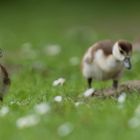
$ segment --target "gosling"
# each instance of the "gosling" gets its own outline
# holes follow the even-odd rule
[[[127,41],[123,40],[120,40],[116,42],[114,42],[110,40],[103,40],[105,41],[101,41],[94,44],[88,49],[84,56],[82,60],[82,71],[83,75],[86,79],[88,84],[88,88],[91,88],[92,82],[94,80],[101,81],[110,80],[114,81],[112,85],[114,89],[117,89],[119,80],[122,76],[124,68],[131,69],[131,62],[132,48],[132,44]]]
[[[0,101],[3,101],[3,98],[7,92],[9,88],[11,81],[10,83],[10,79],[8,73],[6,69],[3,65],[0,64]]]

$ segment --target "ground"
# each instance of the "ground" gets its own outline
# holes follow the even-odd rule
[[[132,92],[131,94],[127,94],[126,99],[123,103],[119,103],[116,97],[110,97],[106,98],[102,97],[95,97],[87,98],[83,97],[83,94],[86,89],[86,82],[81,73],[80,66],[80,62],[84,52],[93,43],[99,40],[111,38],[116,40],[122,38],[133,41],[139,37],[139,31],[137,27],[139,26],[139,20],[137,20],[137,12],[133,11],[139,7],[131,5],[131,13],[129,6],[124,10],[122,5],[119,10],[114,8],[114,14],[108,14],[112,11],[102,6],[94,6],[93,4],[81,2],[81,4],[68,2],[70,3],[57,4],[37,3],[39,1],[35,1],[35,4],[29,3],[25,1],[25,3],[2,3],[0,15],[1,16],[0,29],[0,46],[3,50],[3,57],[0,61],[4,66],[6,66],[11,78],[11,86],[7,95],[4,99],[4,102],[0,104],[0,108],[6,107],[10,110],[4,115],[0,109],[0,139],[9,140],[13,140],[17,139],[24,140],[33,140],[44,139],[57,140],[61,139],[74,140],[94,139],[103,140],[101,139],[114,140],[136,140],[139,138],[140,124],[139,126],[140,119],[138,116],[136,124],[133,124],[132,118],[135,118],[136,109],[140,111],[138,107],[140,103],[140,98],[138,90]],[[122,79],[121,82],[126,82],[130,80],[136,80],[140,79],[139,70],[140,69],[139,62],[140,57],[138,52],[134,52],[132,60],[133,67],[131,71],[126,70]],[[35,118],[36,124],[29,126],[21,127],[16,124],[18,119],[30,115],[38,116],[39,120],[38,122]],[[44,113],[36,113],[35,106],[42,103],[48,105],[50,109]],[[92,85],[97,89],[103,89],[111,86],[111,81],[107,82],[96,82]],[[53,86],[53,81],[61,77],[66,80],[63,86]],[[54,96],[62,96],[62,101],[57,103],[54,99]],[[128,15],[134,20],[130,22]],[[104,10],[104,12],[99,12],[100,10]],[[123,19],[121,22],[117,19]]]

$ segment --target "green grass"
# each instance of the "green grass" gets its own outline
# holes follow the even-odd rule
[[[139,139],[139,135],[140,127],[133,129],[129,127],[128,122],[133,116],[134,112],[140,101],[139,93],[133,93],[128,95],[126,100],[123,105],[123,108],[119,108],[119,104],[115,98],[103,98],[95,97],[87,99],[81,96],[86,88],[86,82],[81,74],[80,68],[80,64],[75,66],[70,64],[70,58],[76,56],[81,60],[83,54],[87,48],[95,41],[109,38],[114,39],[123,38],[132,41],[136,35],[134,30],[129,28],[131,25],[136,26],[132,22],[128,24],[129,19],[124,19],[122,24],[113,17],[112,13],[110,17],[106,16],[105,25],[100,22],[103,17],[111,11],[104,10],[105,14],[98,13],[98,9],[92,9],[92,5],[82,3],[79,7],[79,4],[66,3],[62,4],[55,5],[51,4],[50,8],[46,3],[41,5],[36,4],[32,6],[31,4],[24,3],[14,5],[14,3],[10,5],[6,4],[1,8],[0,37],[0,46],[4,51],[4,56],[0,62],[8,68],[12,83],[8,94],[5,98],[3,103],[1,103],[0,107],[7,105],[11,111],[5,116],[0,118],[0,139],[7,140],[39,140],[37,139],[52,140],[66,139],[69,140],[86,140],[94,139],[100,140],[104,139],[111,140],[135,140]],[[49,103],[51,108],[50,112],[44,115],[40,116],[40,121],[37,125],[21,129],[17,128],[16,123],[18,118],[34,113],[34,106],[43,102]],[[138,53],[133,55],[133,71],[126,71],[122,81],[140,79],[139,70],[140,69],[139,62],[140,57]],[[44,51],[44,47],[50,44],[56,44],[61,46],[61,53],[55,56],[49,56]],[[59,126],[67,122],[72,124],[73,128],[72,132],[67,136],[63,137],[58,134],[58,130]],[[64,77],[66,80],[65,86],[55,87],[52,86],[53,81],[60,77]],[[111,86],[111,82],[100,82],[93,84],[97,89]],[[63,96],[63,101],[59,103],[54,102],[54,96],[59,95]],[[74,103],[78,101],[84,102],[80,106],[76,107]],[[117,18],[125,16],[119,13],[117,14],[117,8],[115,11]],[[26,42],[31,48],[30,51],[24,48]],[[129,8],[122,14],[130,13]],[[137,19],[135,14],[130,16],[134,19]],[[110,25],[106,20],[112,18]],[[117,29],[123,29],[122,32]],[[82,11],[86,7],[87,10]],[[137,21],[137,25],[139,25],[139,21]],[[37,64],[41,65],[40,68]]]

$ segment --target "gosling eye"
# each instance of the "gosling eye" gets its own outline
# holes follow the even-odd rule
[[[123,54],[124,54],[124,51],[120,50],[120,53]]]

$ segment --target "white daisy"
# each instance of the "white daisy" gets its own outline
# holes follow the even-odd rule
[[[53,82],[53,86],[55,86],[62,85],[60,86],[64,85],[65,81],[65,79],[64,78],[60,78],[58,79]]]
[[[124,103],[126,99],[126,93],[122,93],[118,98],[118,103]]]
[[[36,105],[35,105],[34,109],[36,113],[42,115],[48,113],[50,110],[50,105],[46,103],[41,103]]]
[[[92,96],[95,91],[95,89],[91,88],[89,89],[88,89],[83,93],[84,97],[87,97]]]
[[[40,120],[39,116],[32,114],[34,115],[30,115],[23,117],[19,118],[16,122],[16,126],[19,128],[25,128],[33,126],[38,124]]]
[[[82,104],[84,103],[80,101],[79,102],[75,102],[75,106],[77,107]]]
[[[63,96],[55,96],[54,99],[54,101],[59,102],[61,102],[63,98],[61,97]]]
[[[9,112],[9,107],[7,106],[3,106],[0,110],[0,116],[2,117],[8,114]]]

